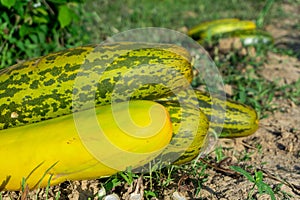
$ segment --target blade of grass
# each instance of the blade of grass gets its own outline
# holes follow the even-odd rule
[[[236,166],[230,166],[230,170],[231,169],[243,175],[250,181],[254,183],[255,183],[255,180],[250,173],[241,168],[242,167]]]
[[[269,12],[275,0],[268,0],[263,8],[260,12],[256,21],[256,24],[258,28],[262,28],[264,23],[264,20],[266,16]]]
[[[38,181],[34,187],[35,189],[38,185],[39,187],[37,188],[40,188],[40,185],[42,181],[50,170],[58,163],[58,161],[56,162],[49,167],[44,173],[40,180]]]

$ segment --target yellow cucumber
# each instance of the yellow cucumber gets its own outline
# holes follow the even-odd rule
[[[168,144],[172,136],[172,127],[167,110],[161,105],[152,101],[138,100],[136,101],[130,101],[128,108],[126,102],[113,104],[113,108],[109,105],[95,108],[96,118],[90,114],[90,110],[82,111],[76,114],[77,119],[74,119],[73,115],[68,115],[31,124],[24,126],[0,130],[1,141],[0,148],[0,156],[3,160],[0,166],[0,185],[2,190],[20,190],[23,177],[30,189],[47,186],[49,179],[51,185],[57,184],[67,180],[77,180],[97,178],[103,176],[111,175],[119,171],[124,170],[129,166],[136,167],[143,165],[158,155]],[[91,124],[96,119],[99,124]],[[75,121],[80,122],[75,125]],[[130,127],[129,131],[126,127]]]
[[[225,34],[231,33],[231,32],[239,30],[252,30],[256,29],[256,25],[253,21],[249,21],[243,20],[245,21],[240,21],[224,23],[210,26],[204,31],[200,34],[200,39],[203,40],[209,41],[217,37],[219,37]]]
[[[182,47],[171,44],[139,43],[123,42],[121,43],[112,43],[101,45],[93,45],[73,48],[58,52],[49,54],[45,56],[18,64],[1,70],[0,75],[0,130],[12,127],[20,126],[68,114],[82,109],[86,109],[96,106],[110,104],[113,98],[118,102],[130,99],[152,99],[165,96],[171,93],[170,89],[176,91],[188,86],[192,78],[192,73],[191,58],[189,52]]]
[[[200,39],[200,35],[204,32],[210,27],[217,25],[226,23],[230,23],[240,21],[239,19],[235,18],[227,18],[223,19],[220,19],[209,21],[204,22],[189,29],[188,34],[191,37],[196,40]]]

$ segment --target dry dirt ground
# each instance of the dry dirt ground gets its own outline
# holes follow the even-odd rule
[[[258,143],[261,145],[261,152],[255,150],[248,161],[243,164],[253,166],[253,169],[261,170],[265,172],[265,182],[272,186],[277,185],[285,181],[281,188],[281,190],[293,196],[289,199],[300,199],[300,154],[299,156],[300,149],[299,145],[300,139],[300,107],[290,102],[284,102],[285,112],[276,112],[271,116],[266,119],[261,120],[260,125],[260,129],[252,136],[245,138],[233,140],[220,140],[219,143],[224,147],[228,148],[226,155],[231,158],[238,157],[244,151],[250,148],[256,149],[253,146]],[[204,189],[200,196],[204,199],[246,199],[253,186],[248,180],[244,178],[242,179],[235,177],[223,175],[225,173],[218,173],[211,176],[209,181],[205,185]],[[254,195],[255,199],[270,199],[270,197],[266,195],[261,196],[257,195]],[[277,199],[285,199],[282,195],[278,195]],[[283,102],[280,102],[281,106]]]
[[[294,104],[291,100],[277,98],[273,102],[277,107],[276,111],[268,117],[260,121],[260,128],[254,135],[244,138],[232,140],[227,139],[219,140],[219,144],[225,149],[225,156],[231,158],[228,164],[236,164],[237,158],[245,155],[245,151],[251,152],[251,156],[243,164],[247,166],[253,166],[252,171],[259,170],[264,172],[264,181],[272,187],[278,186],[282,184],[280,188],[281,192],[276,193],[276,199],[300,199],[300,107]],[[192,177],[185,179],[182,183],[184,187],[180,187],[180,193],[186,197],[181,199],[205,199],[209,200],[242,199],[246,200],[253,187],[253,183],[244,178],[211,168],[208,168],[206,172],[208,175],[208,180],[203,184],[201,192],[198,196],[190,196],[195,192],[191,184]],[[265,64],[261,73],[268,81],[276,81],[279,85],[290,84],[300,79],[300,58],[285,56],[273,53],[268,53],[268,60]],[[288,19],[279,23],[275,22],[265,28],[275,37],[276,44],[284,48],[288,48],[299,51],[300,45],[300,33],[292,28],[299,23],[298,19]],[[68,183],[64,183],[59,186],[53,187],[49,190],[49,199],[54,199],[55,194],[61,190],[61,199],[86,199],[99,191],[99,180],[94,181],[85,181]],[[12,192],[3,194],[4,199],[21,199],[21,194]],[[172,196],[178,188],[174,187],[165,191],[164,199],[172,199]],[[271,198],[267,195],[258,195],[256,188],[253,193],[253,198],[263,200]],[[31,191],[26,197],[24,194],[22,199],[35,199],[36,193]],[[283,9],[293,13],[297,12],[297,8],[287,6]],[[45,198],[45,191],[40,191],[38,195],[40,200]],[[255,144],[262,145],[259,151]],[[287,198],[283,193],[290,194]]]

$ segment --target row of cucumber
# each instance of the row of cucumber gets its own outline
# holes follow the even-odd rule
[[[216,41],[221,38],[240,38],[243,46],[248,46],[261,44],[262,45],[268,45],[273,43],[274,41],[273,37],[267,32],[262,30],[257,29],[255,22],[251,21],[243,20],[236,18],[227,18],[221,19],[211,21],[207,21],[193,27],[188,31],[188,35],[199,42],[201,44],[205,44],[208,42],[212,42]]]
[[[179,46],[166,44],[134,43],[121,42],[98,46],[94,45],[74,48],[54,53],[9,67],[0,71],[0,157],[4,158],[0,166],[0,190],[20,190],[22,181],[31,189],[53,185],[69,180],[93,179],[104,176],[108,176],[120,171],[125,170],[128,165],[137,168],[145,165],[151,160],[160,161],[164,164],[181,164],[192,161],[201,151],[207,140],[207,134],[222,129],[220,137],[240,137],[250,135],[258,129],[258,117],[254,109],[243,104],[229,100],[225,101],[211,96],[205,92],[191,89],[190,84],[193,79],[193,73],[192,58],[187,50]]]

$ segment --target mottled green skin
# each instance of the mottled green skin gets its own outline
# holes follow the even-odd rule
[[[254,109],[241,103],[230,100],[225,101],[220,98],[214,97],[212,98],[209,93],[197,90],[194,91],[195,96],[191,96],[188,92],[184,90],[176,94],[178,96],[171,96],[155,100],[157,102],[163,105],[169,111],[173,129],[173,137],[168,147],[157,160],[167,162],[170,160],[173,164],[183,164],[191,161],[196,158],[206,145],[208,132],[216,131],[221,131],[220,138],[232,138],[246,136],[254,133],[258,127],[258,116]],[[179,130],[179,126],[183,123],[187,123],[185,128]],[[185,102],[184,106],[180,105],[178,98]],[[182,117],[183,109],[187,112]],[[197,123],[194,122],[199,122],[198,128],[196,127]],[[195,107],[195,101],[199,104]],[[187,149],[187,144],[190,144]],[[178,158],[175,161],[174,158]]]
[[[227,98],[225,102],[222,98],[214,97],[212,98],[209,93],[197,90],[194,91],[198,101],[200,110],[206,115],[208,119],[210,124],[210,128],[216,131],[221,133],[218,137],[227,138],[231,138],[247,136],[253,134],[258,128],[259,124],[259,120],[256,111],[252,108],[244,104],[234,101],[228,99]],[[177,97],[173,96],[171,97],[163,98],[157,101],[160,103],[163,101],[173,102],[177,102]],[[181,94],[182,97],[186,98],[184,94]],[[192,103],[192,100],[187,101]]]
[[[54,53],[9,67],[0,71],[0,110],[1,114],[0,123],[0,130],[12,127],[24,125],[64,115],[69,114],[80,109],[85,109],[97,105],[103,105],[111,103],[113,88],[117,85],[119,90],[113,95],[116,102],[129,99],[129,95],[134,89],[141,88],[132,93],[131,99],[150,99],[157,98],[168,95],[171,91],[168,87],[171,86],[175,90],[180,90],[187,86],[186,81],[191,81],[192,78],[191,61],[189,54],[185,49],[178,46],[166,44],[134,43],[113,43],[102,46],[93,45],[75,48]],[[161,84],[140,84],[138,80],[142,79],[151,83],[151,77],[159,79],[161,82],[170,84],[167,87]],[[169,71],[172,69],[183,75],[187,80]],[[139,66],[148,66],[147,71]],[[126,78],[122,79],[125,73]]]
[[[228,99],[225,101],[219,98],[215,97],[212,98],[209,94],[201,91],[195,91],[198,98],[199,106],[202,112],[210,119],[214,116],[214,121],[210,120],[210,125],[213,129],[217,130],[221,130],[219,137],[224,138],[231,138],[242,137],[250,135],[254,133],[258,128],[258,123],[259,121],[257,113],[254,109],[244,104]],[[223,124],[221,123],[219,124],[218,122],[222,122],[223,120]],[[219,116],[218,113],[222,113]]]
[[[203,146],[205,145],[207,135],[209,127],[209,122],[206,116],[199,108],[186,106],[180,106],[178,102],[170,101],[157,101],[161,104],[168,110],[172,124],[173,130],[173,136],[169,146],[165,149],[160,158],[161,161],[167,162],[169,161],[176,165],[183,164],[189,162],[199,155]]]

